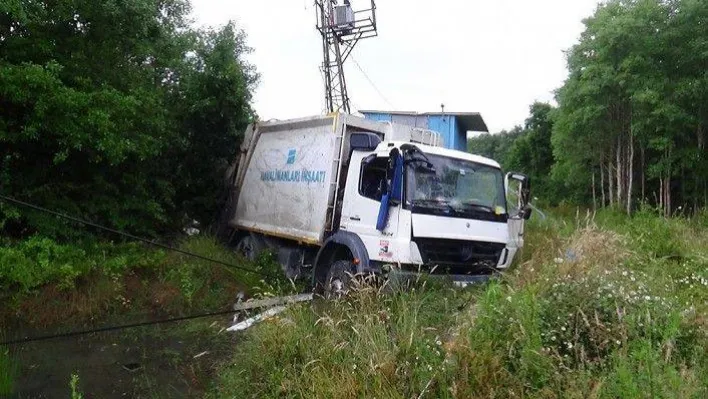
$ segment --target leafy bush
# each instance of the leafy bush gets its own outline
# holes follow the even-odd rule
[[[122,275],[129,268],[145,267],[159,262],[165,255],[160,251],[151,251],[139,244],[113,244],[105,243],[61,244],[49,238],[38,236],[34,236],[20,242],[0,247],[0,288],[11,291],[15,289],[26,292],[49,283],[57,283],[60,288],[71,289],[79,278],[88,275],[95,270],[113,276]]]

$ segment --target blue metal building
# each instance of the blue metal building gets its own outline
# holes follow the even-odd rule
[[[488,132],[486,124],[480,114],[471,112],[463,113],[447,113],[449,112],[422,113],[391,111],[383,111],[367,110],[365,111],[358,111],[368,119],[379,121],[384,121],[432,130],[440,133],[444,141],[445,147],[452,149],[463,151],[467,151],[467,132]]]

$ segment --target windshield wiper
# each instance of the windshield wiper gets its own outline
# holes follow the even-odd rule
[[[495,213],[494,209],[492,207],[485,205],[472,202],[463,202],[462,205],[469,207],[477,208],[478,209],[483,210],[490,213]]]
[[[443,200],[429,199],[419,199],[417,200],[413,200],[411,204],[415,207],[418,206],[429,207],[432,205],[437,205],[437,208],[444,208],[452,212],[458,212],[450,203]]]

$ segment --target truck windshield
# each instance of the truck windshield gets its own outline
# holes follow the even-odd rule
[[[429,164],[423,161],[411,161],[406,169],[405,189],[406,199],[406,206],[415,212],[505,222],[507,218],[506,201],[504,193],[504,180],[500,169],[469,161],[436,155],[428,154]]]

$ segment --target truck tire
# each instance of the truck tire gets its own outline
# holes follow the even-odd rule
[[[257,239],[253,234],[249,233],[241,238],[237,244],[235,248],[236,253],[242,256],[246,259],[252,262],[257,260],[257,259],[260,254],[264,249],[264,247],[259,239]]]
[[[324,291],[325,297],[329,299],[340,298],[346,296],[351,288],[351,285],[353,278],[356,273],[356,267],[353,262],[346,260],[340,260],[333,263],[329,269],[326,279],[326,282]]]

